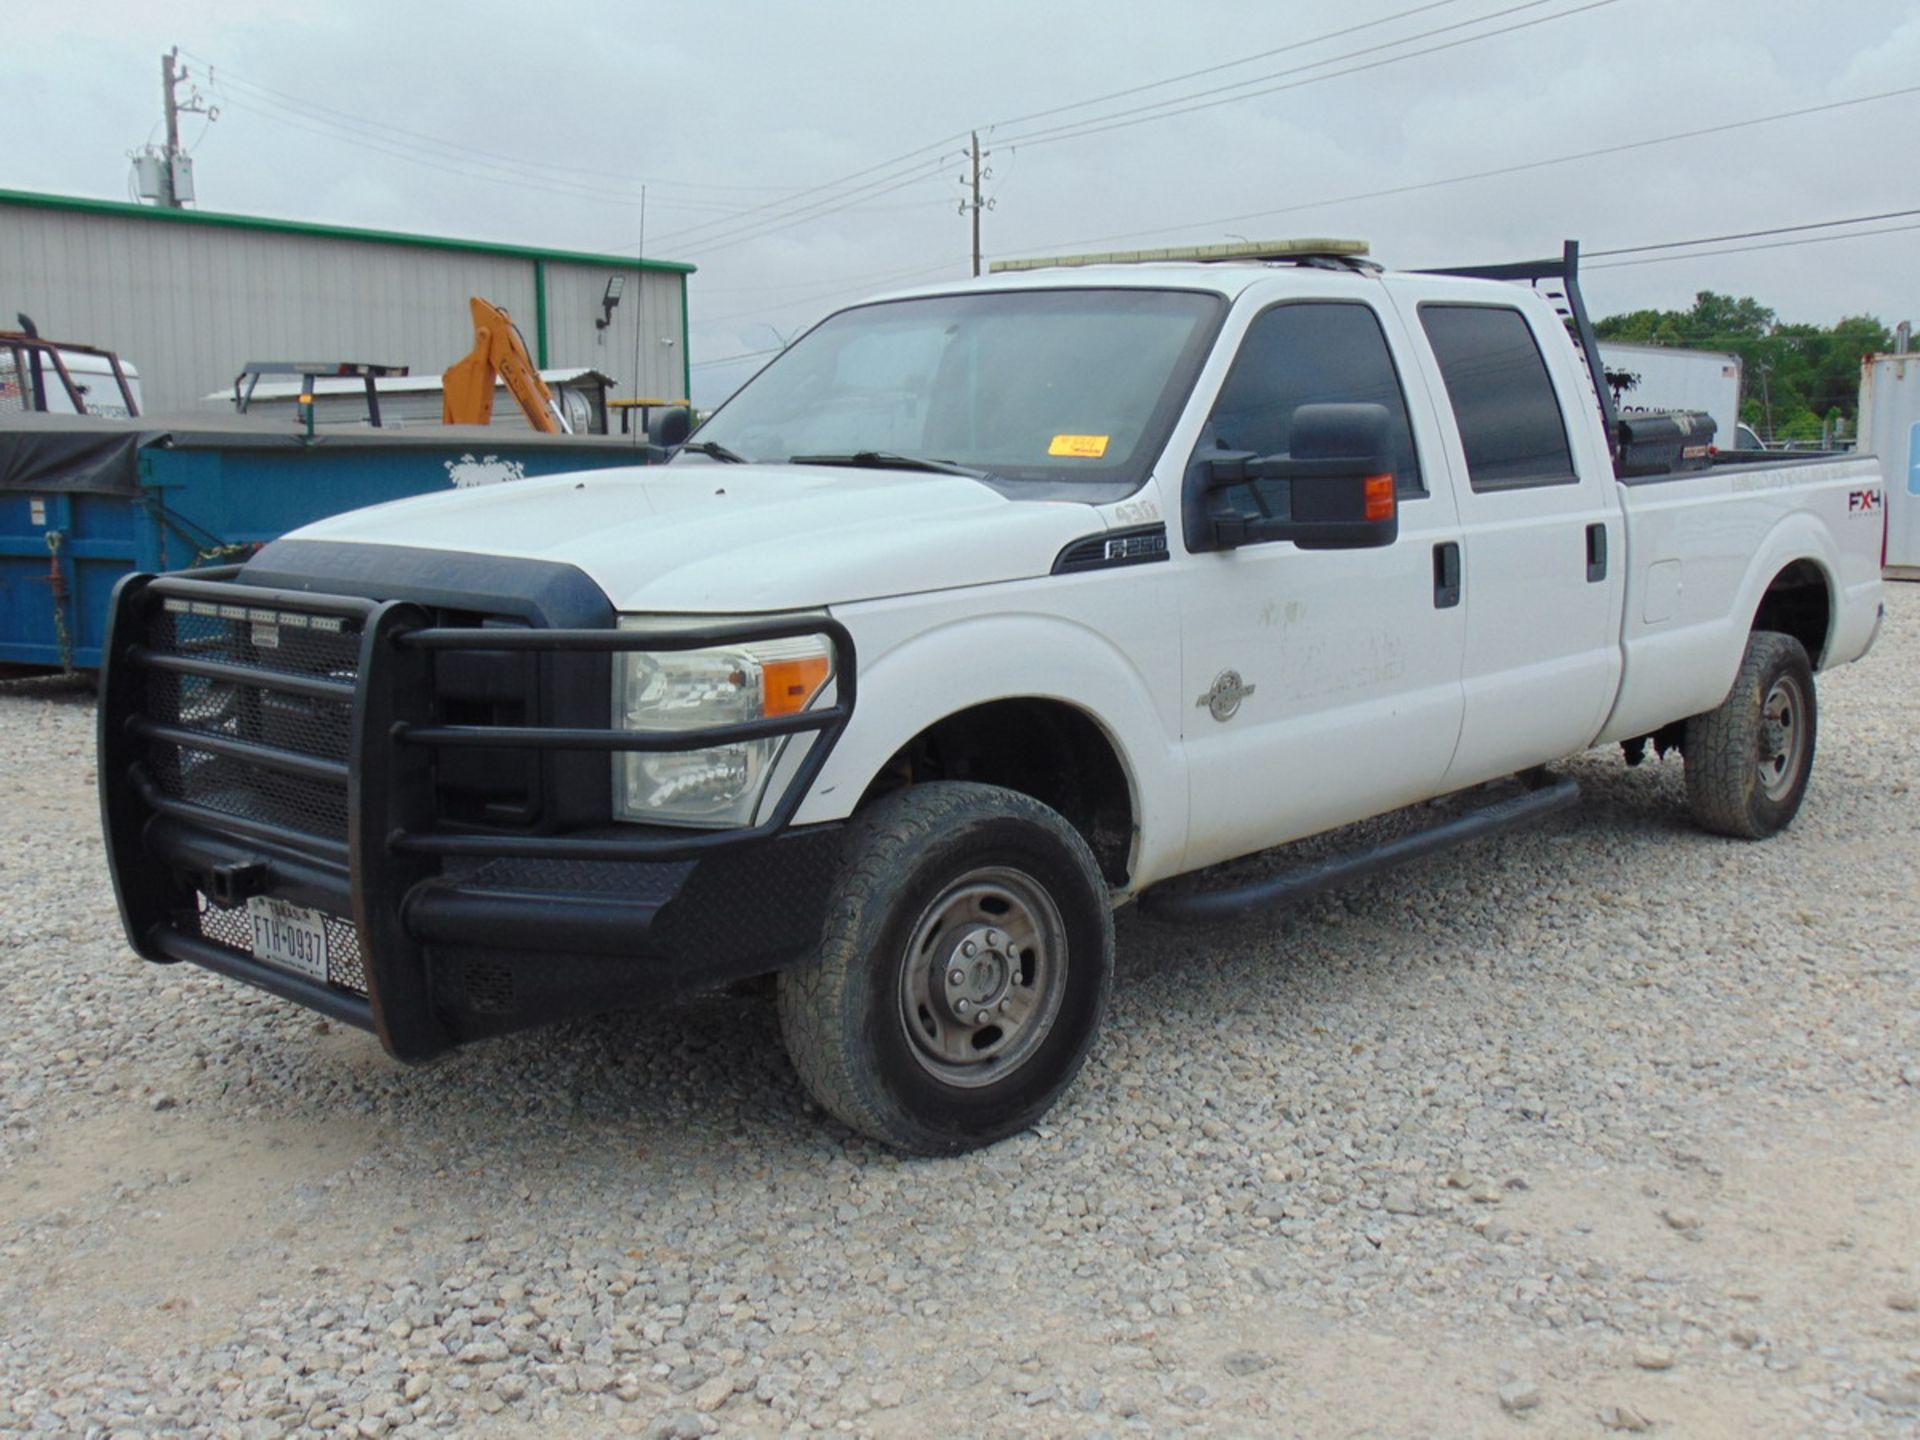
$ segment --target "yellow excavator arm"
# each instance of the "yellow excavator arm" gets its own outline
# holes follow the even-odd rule
[[[443,373],[443,422],[449,424],[490,424],[492,415],[496,380],[503,381],[535,430],[544,433],[570,433],[571,429],[548,386],[544,382],[508,312],[477,296],[469,300],[476,340],[470,353]]]

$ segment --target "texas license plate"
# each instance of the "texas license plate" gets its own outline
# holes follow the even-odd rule
[[[248,899],[248,910],[252,928],[252,947],[255,958],[279,965],[320,981],[327,980],[327,936],[322,912],[271,897],[255,896]]]

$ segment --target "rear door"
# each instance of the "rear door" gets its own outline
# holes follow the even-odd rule
[[[1465,631],[1462,608],[1436,590],[1436,556],[1459,538],[1435,414],[1406,355],[1404,328],[1376,284],[1348,299],[1286,299],[1260,310],[1246,327],[1200,436],[1196,455],[1215,449],[1287,454],[1294,412],[1304,403],[1363,402],[1384,404],[1394,425],[1401,532],[1395,544],[1375,549],[1308,551],[1278,540],[1180,556],[1184,743],[1189,769],[1192,816],[1187,866],[1198,867],[1410,803],[1436,792],[1452,755],[1462,716],[1459,670]],[[1189,465],[1187,485],[1202,483],[1198,463]]]
[[[1580,752],[1598,735],[1618,689],[1621,666],[1619,634],[1623,531],[1610,461],[1584,420],[1594,400],[1557,318],[1543,306],[1487,302],[1483,284],[1417,300],[1407,318],[1418,343],[1426,345],[1441,383],[1444,443],[1462,527],[1462,589],[1466,621],[1463,725],[1444,787],[1455,789]]]

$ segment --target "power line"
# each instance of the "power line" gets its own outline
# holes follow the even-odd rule
[[[1920,230],[1918,223],[1836,235],[1819,235],[1768,244],[1689,253],[1587,266],[1582,269],[1610,269],[1703,257],[1745,253],[1901,233]],[[766,357],[782,352],[784,345],[696,362],[691,368],[706,368]],[[1790,339],[1795,337],[1729,335],[1725,336],[1687,336],[1688,344],[1713,343],[1751,343],[1770,338]],[[1808,226],[1788,226],[1750,233],[1757,235],[1784,233],[1812,228]],[[1610,341],[1603,338],[1602,342],[1629,345],[1647,343],[1622,338]],[[1920,214],[1920,210],[1888,213],[1892,215]],[[1677,246],[1704,243],[1699,241],[1671,242]],[[1855,221],[1820,222],[1830,225],[1859,223]],[[1626,251],[1596,251],[1592,254],[1618,254]],[[718,317],[705,323],[719,323],[731,317]]]
[[[504,164],[496,154],[396,126],[371,126],[361,115],[297,98],[229,72],[226,77],[261,105],[290,109],[298,120],[268,111],[255,111],[295,128],[325,127],[350,143],[466,178],[511,183],[613,205],[631,205],[630,194],[553,180],[550,170],[602,176],[602,171],[556,165],[520,180],[495,174]],[[732,247],[852,208],[857,202],[903,189],[945,164],[947,157],[930,154],[951,142],[952,136],[821,184],[802,188],[716,219],[686,226],[657,238],[656,243],[712,251]],[[1048,143],[1254,97],[1236,94],[1168,110],[1173,105],[1276,78],[1271,74],[1027,135],[1021,143]],[[1351,26],[1180,76],[1002,122],[1010,125],[1123,97],[1437,9],[1457,0],[1438,0],[1365,23]],[[1592,0],[1576,9],[1355,67],[1252,93],[1263,94],[1435,52],[1617,2],[1613,0]],[[1279,73],[1292,74],[1391,48],[1548,3],[1552,0],[1525,0],[1506,9]],[[444,152],[430,159],[408,154],[407,138]],[[503,168],[528,168],[526,162],[506,161]],[[477,162],[489,167],[477,173],[470,167]]]
[[[711,201],[671,198],[658,201],[660,207],[678,210],[717,210],[716,219],[682,226],[655,238],[655,243],[716,249],[786,228],[789,221],[813,219],[859,207],[859,201],[895,191],[945,165],[947,157],[927,154],[948,141],[939,141],[817,186],[733,186],[684,181],[657,181],[608,174],[604,169],[520,161],[480,148],[367,118],[363,115],[295,96],[222,68],[219,83],[239,89],[241,98],[228,101],[265,119],[462,178],[506,184],[627,208],[633,206],[633,190],[607,186],[663,185],[669,188],[770,193],[774,198],[742,207],[719,207]],[[591,176],[604,183],[593,185],[556,179],[554,172]],[[878,174],[918,161],[907,174]],[[817,199],[810,198],[823,191],[842,192]],[[212,60],[194,57],[214,69]],[[632,248],[629,240],[613,248]]]
[[[997,136],[1008,144],[1027,144],[1068,131],[1099,125],[1116,119],[1175,106],[1210,95],[1224,95],[1229,91],[1243,89],[1277,79],[1300,74],[1378,51],[1415,43],[1445,33],[1481,23],[1486,20],[1551,3],[1553,0],[1522,0],[1507,9],[1451,23],[1447,25],[1291,67],[1134,106],[1122,108],[1105,115],[1087,117],[1011,136]],[[1346,31],[1333,32],[1299,44],[1306,45],[1369,26],[1356,26]],[[1268,57],[1300,46],[1283,46],[1264,53]],[[1385,18],[1381,23],[1402,18],[1411,11]],[[1244,62],[1230,61],[1213,69],[1227,68]],[[1054,107],[1057,112],[1081,107],[1073,105]],[[1133,87],[1137,90],[1158,88],[1158,84]]]
[[[472,158],[492,166],[529,170],[542,175],[557,171],[590,176],[616,184],[634,186],[644,183],[654,187],[760,193],[793,191],[794,187],[694,182],[609,174],[603,166],[573,166],[547,161],[519,161],[489,149],[456,142],[293,95],[249,78],[182,47],[181,52],[207,66],[210,73],[219,70],[219,84],[236,86],[260,99],[273,99],[285,108],[308,112],[311,119],[331,118],[333,123],[398,143],[405,140]]]
[[[729,356],[694,362],[690,368],[697,369],[729,364],[763,357],[779,353],[787,347],[777,346]]]
[[[1368,191],[1320,198],[1278,207],[1157,227],[1044,243],[1031,248],[1043,250],[1066,250],[1088,245],[1196,231],[1341,205],[1426,191],[1479,180],[1497,178],[1699,138],[1920,93],[1919,85],[1861,96],[1557,156]]]
[[[1372,20],[1173,76],[994,122],[986,128],[990,130],[1011,126],[1087,107],[1230,69],[1355,33],[1457,3],[1462,0],[1432,0],[1425,4]]]
[[[265,108],[258,108],[253,100],[236,98],[230,94],[222,98],[225,107],[245,112],[302,132],[353,145],[460,179],[486,181],[607,204],[632,207],[633,196],[561,182],[550,182],[516,174],[490,173],[473,167],[471,163],[442,158],[431,158],[408,149],[381,143],[373,139],[341,132]]]
[[[1797,239],[1758,245],[1735,247],[1604,263],[1581,268],[1598,270],[1639,266],[1691,259],[1747,253],[1902,233],[1920,229],[1920,222],[1911,224],[1843,234],[1808,236]]]
[[[934,267],[918,264],[898,271],[888,271],[875,274],[866,272],[812,280],[745,286],[708,287],[702,284],[701,291],[703,297],[789,291],[880,282],[898,274],[918,274]],[[951,202],[942,200],[935,202],[944,208]]]
[[[702,327],[715,326],[739,319],[752,319],[797,305],[821,303],[846,294],[871,295],[882,287],[893,288],[893,284],[962,267],[967,262],[963,258],[956,261],[947,261],[866,277],[854,284],[841,284],[820,294],[808,295],[746,311],[733,312],[725,315],[701,318]]]
[[[1619,0],[1591,0],[1573,8],[1365,63],[1232,95],[1223,92],[1319,68],[1547,4],[1554,0],[1524,0],[1506,9],[1397,40],[1366,47],[1309,64],[1100,117],[1011,137],[998,137],[1002,144],[1031,148],[1196,112],[1351,75],[1446,51],[1616,4]]]
[[[360,118],[328,107],[315,107],[342,117],[338,122],[250,92],[268,88],[253,85],[244,99],[227,101],[241,109],[297,130],[346,143],[458,178],[510,185],[625,209],[633,206],[633,193],[583,185],[540,174],[498,173],[498,158],[486,155],[484,164],[453,154],[416,153],[404,140],[395,141],[380,127],[371,127]],[[669,243],[701,231],[718,231],[712,238],[732,244],[787,227],[785,222],[772,224],[757,232],[735,224],[740,218],[807,194],[805,189],[783,190],[779,200],[749,207],[726,207],[716,219],[680,228],[655,243]],[[943,158],[925,161],[921,169],[894,183],[873,183],[848,192],[829,203],[814,200],[793,218],[803,220],[841,211],[867,209],[863,201],[897,191],[945,162]],[[671,198],[661,202],[661,209],[713,209],[712,203]],[[433,143],[476,154],[480,152],[423,137]],[[222,76],[222,83],[232,83],[233,76]]]
[[[280,113],[274,101],[258,102],[253,97],[239,98],[227,93],[222,100],[227,107],[309,134],[344,143],[459,179],[503,184],[627,210],[634,206],[634,193],[608,190],[510,172],[491,173],[471,162],[448,157],[436,157],[386,143],[374,137],[337,129],[308,115],[295,118],[298,112]],[[676,210],[717,208],[709,204],[670,198],[664,202],[656,201],[656,207]],[[723,218],[705,223],[719,225],[745,212],[738,207],[724,207]],[[842,208],[865,209],[857,200]]]
[[[944,166],[947,158],[944,154],[935,156],[930,153],[955,143],[962,136],[948,138],[916,149],[866,167],[835,180],[803,188],[792,195],[747,208],[738,218],[768,210],[775,210],[814,193],[836,190],[884,170],[895,170],[909,162],[918,162],[915,168]],[[671,238],[678,239],[712,226],[693,226],[674,233]],[[779,215],[767,216],[768,221],[777,220]]]
[[[1583,258],[1594,258],[1674,249],[1736,240],[1756,238],[1802,231],[1831,228],[1920,215],[1919,208],[1870,215],[1717,235],[1694,239],[1584,252]]]
[[[1132,111],[1123,110],[1109,115],[1094,117],[1089,120],[1047,130],[1036,131],[1017,138],[1017,143],[1026,144],[1052,143],[1056,140],[1075,138],[1080,133],[1096,133],[1103,129],[1118,128],[1123,124],[1136,124],[1168,116],[1138,114],[1134,112],[1165,108],[1202,95],[1216,94],[1225,90],[1236,89],[1276,78],[1271,74],[1172,99],[1137,108]],[[1277,74],[1288,75],[1353,58],[1358,55],[1369,54],[1382,49],[1409,44],[1470,25],[1481,24],[1492,19],[1555,2],[1555,0],[1522,0],[1522,3],[1472,19],[1371,47],[1333,57]],[[692,245],[707,246],[723,240],[726,245],[744,242],[787,227],[785,222],[765,230],[726,230],[726,222],[715,222],[710,226],[686,227],[662,239],[672,241],[683,249]],[[1439,8],[1439,4],[1428,4],[1387,16],[1378,20],[1313,37],[1252,56],[1192,73],[1202,74],[1284,51],[1316,43],[1342,35],[1388,23],[1423,11]],[[1590,0],[1586,4],[1569,11],[1512,26],[1499,28],[1446,45],[1430,47],[1426,50],[1416,51],[1375,63],[1380,64],[1392,63],[1487,38],[1558,18],[1615,3],[1618,0]],[[1035,113],[1023,118],[1028,119],[1100,103],[1117,95],[1122,95],[1177,82],[1186,77],[1182,76],[1137,87],[1108,96]],[[822,218],[842,208],[829,199],[811,202],[807,214],[791,216],[769,215],[768,220],[806,220]],[[861,178],[878,170],[895,167],[925,154],[930,150],[952,142],[943,141],[899,157],[895,160],[881,163],[846,179]],[[1167,112],[1171,114],[1186,113],[1186,109],[1207,108],[1211,105],[1229,103],[1233,100],[1251,98],[1251,95],[1229,97]],[[759,210],[779,211],[786,202],[775,201],[749,210],[749,214]],[[1296,83],[1301,84],[1312,83],[1319,79],[1334,78],[1333,74],[1313,77]],[[1296,88],[1289,85],[1280,85],[1254,93],[1263,94],[1279,89]],[[836,189],[842,182],[831,182],[818,188],[822,190]],[[1338,74],[1353,73],[1373,66],[1360,66]],[[1020,123],[1017,119],[998,123],[1005,125]],[[1440,0],[1440,3],[1454,3],[1454,0]],[[1119,118],[1134,114],[1132,119]],[[718,229],[718,233],[702,233]],[[935,164],[945,163],[943,158]]]
[[[766,221],[740,225],[730,231],[689,239],[689,230],[684,228],[660,239],[682,250],[698,249],[703,256],[792,228],[796,225],[859,207],[863,201],[892,193],[940,176],[949,157],[943,154],[924,163],[904,175],[874,181],[838,196],[827,196],[781,215],[767,217]]]

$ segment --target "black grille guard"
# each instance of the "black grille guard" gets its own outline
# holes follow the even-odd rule
[[[116,896],[129,939],[148,959],[192,961],[374,1032],[396,1058],[425,1058],[453,1043],[430,1002],[425,964],[404,922],[403,907],[414,886],[438,873],[443,859],[541,859],[653,862],[688,860],[769,841],[786,829],[850,720],[856,696],[854,641],[843,625],[825,616],[775,617],[669,629],[503,629],[441,626],[425,605],[234,584],[239,566],[184,574],[126,576],[115,589],[103,662],[99,713],[100,795]],[[345,773],[348,819],[346,844],[269,826],[160,793],[144,765],[146,740],[173,738],[147,711],[147,677],[161,673],[235,679],[220,660],[155,653],[144,644],[148,608],[170,598],[342,616],[362,624],[359,666],[352,687],[352,733]],[[834,704],[823,709],[694,731],[652,731],[434,723],[431,656],[446,651],[620,652],[686,650],[821,634],[834,646]],[[763,821],[752,826],[703,832],[635,826],[622,835],[522,835],[453,830],[437,824],[433,758],[438,749],[462,746],[618,753],[683,751],[806,733],[818,734]],[[364,954],[366,998],[238,954],[180,925],[184,896],[166,868],[140,862],[148,826],[186,827],[244,839],[313,889],[344,863],[347,895]],[[309,677],[249,668],[247,684],[308,694],[316,683]],[[241,742],[250,764],[306,770],[311,760]],[[194,730],[195,748],[221,743]]]

